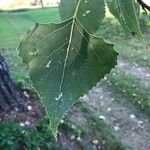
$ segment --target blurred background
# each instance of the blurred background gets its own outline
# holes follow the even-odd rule
[[[10,9],[23,8],[37,8],[42,6],[40,5],[47,7],[51,7],[58,6],[58,5],[60,1],[61,0],[0,0],[0,8],[6,9]]]
[[[40,7],[40,6],[42,2],[44,6],[49,7],[47,6],[51,7],[54,6],[58,6],[58,5],[60,1],[61,0],[0,0],[0,8],[5,9],[10,9],[15,8],[13,9],[18,8],[22,8],[33,7],[31,8],[36,7]],[[143,3],[144,1],[147,5],[149,2],[149,0],[143,0]]]
[[[61,121],[59,128],[58,139],[55,141],[49,128],[49,122],[47,118],[43,107],[37,95],[33,91],[29,83],[27,69],[18,56],[18,52],[16,48],[19,42],[20,36],[26,32],[29,28],[37,22],[40,23],[47,23],[52,22],[56,23],[60,22],[58,7],[60,0],[0,0],[0,53],[5,57],[6,61],[10,68],[13,79],[21,86],[29,100],[27,112],[21,113],[17,113],[17,111],[10,112],[9,114],[0,114],[0,150],[18,150],[22,149],[33,150],[52,150],[56,149],[73,150],[150,150],[150,68],[150,14],[148,17],[143,10],[140,16],[139,15],[141,28],[145,41],[145,43],[135,37],[126,37],[118,21],[107,11],[104,21],[96,35],[104,37],[106,41],[114,44],[116,51],[119,51],[118,64],[115,69],[94,87],[88,94],[81,98],[82,102],[78,102]],[[150,4],[150,0],[143,0],[148,4]]]

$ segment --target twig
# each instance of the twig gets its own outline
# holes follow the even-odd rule
[[[137,0],[140,5],[141,5],[144,10],[145,10],[145,8],[150,11],[150,6],[145,3],[141,0]]]

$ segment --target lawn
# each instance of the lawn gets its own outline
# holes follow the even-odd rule
[[[30,9],[25,9],[21,11],[19,10],[9,11],[5,11],[1,13],[0,14],[0,51],[5,57],[8,62],[12,72],[14,79],[21,83],[26,84],[28,75],[26,69],[25,65],[23,65],[17,55],[18,53],[16,49],[20,39],[21,34],[22,35],[31,27],[37,22],[40,23],[55,22],[59,22],[58,8],[45,8],[44,10],[38,9],[28,10]]]
[[[15,11],[9,11],[1,13],[0,14],[0,33],[1,31],[0,38],[0,48],[9,48],[16,47],[19,41],[20,36],[32,26],[37,22],[40,23],[54,22],[58,22],[59,21],[58,10],[57,8],[53,8],[49,9],[50,8],[46,8],[43,10],[39,9],[31,10],[25,9],[21,11],[18,12],[17,10]]]

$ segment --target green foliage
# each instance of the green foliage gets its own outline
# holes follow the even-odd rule
[[[28,31],[22,38],[18,49],[22,58],[24,63],[28,65],[30,73],[30,78],[32,82],[33,86],[38,92],[46,109],[51,122],[50,123],[52,129],[54,134],[56,134],[58,125],[60,120],[63,116],[66,111],[78,100],[78,98],[86,93],[102,78],[116,65],[116,61],[118,53],[113,50],[113,45],[107,43],[101,38],[88,34],[98,30],[99,25],[105,15],[100,16],[99,9],[94,9],[102,4],[99,0],[87,1],[79,0],[74,7],[73,13],[73,17],[66,21],[59,24],[37,24]],[[64,16],[63,10],[61,9],[62,16]],[[101,7],[105,7],[103,4]]]
[[[141,38],[142,36],[142,34],[140,28],[138,17],[137,10],[136,11],[137,7],[135,1],[136,0],[107,0],[107,4],[110,11],[118,20],[119,22],[122,26],[124,30],[127,35],[131,33],[138,34]]]
[[[138,41],[140,40],[136,38],[131,38],[127,40],[124,36],[124,33],[122,32],[122,28],[118,23],[116,19],[117,18],[107,17],[104,20],[104,22],[100,27],[96,35],[104,37],[106,40],[114,44],[115,45],[115,49],[119,52],[119,56],[124,59],[129,61],[130,62],[135,62],[141,66],[144,67],[149,68],[150,66],[150,54],[147,49],[150,45],[149,38],[150,40],[149,34],[150,28],[146,28],[146,26],[143,26],[141,22],[141,26],[144,28],[145,28],[144,38],[147,43],[147,47],[146,47],[144,43]]]
[[[139,78],[138,76],[132,74],[134,73],[120,68],[118,70],[118,68],[114,70],[107,76],[108,78],[108,84],[111,83],[109,86],[110,91],[114,93],[114,95],[119,95],[119,97],[118,101],[124,102],[123,101],[123,99],[125,99],[125,103],[129,103],[136,107],[138,109],[136,110],[141,110],[141,112],[149,115],[150,113],[150,96],[149,92],[150,88],[149,84]],[[106,18],[103,25],[101,26],[99,31],[97,34],[112,42],[119,53],[120,58],[131,64],[131,68],[133,64],[138,65],[137,70],[139,66],[140,67],[146,69],[146,67],[149,71],[150,65],[150,54],[147,50],[147,47],[142,43],[140,43],[138,39],[134,38],[127,40],[124,38],[124,34],[122,32],[121,26],[118,24],[115,18]],[[148,28],[146,34],[144,34],[144,38],[147,42],[148,41],[150,40]],[[150,41],[147,46],[150,47]],[[106,83],[104,82],[103,81],[102,85]],[[145,84],[148,84],[146,87]],[[136,65],[135,68],[136,70]]]
[[[142,14],[140,18],[141,28],[142,29],[144,29],[142,31],[146,32],[149,28],[150,30],[150,12],[148,12],[145,10]]]
[[[42,149],[47,150],[45,149],[51,150],[55,150],[59,149],[58,146],[55,145],[52,135],[51,131],[49,130],[47,120],[43,119],[36,128],[37,129],[29,129],[21,127],[20,126],[19,124],[14,122],[15,121],[9,121],[5,122],[5,121],[0,123],[0,146],[1,150],[18,150],[22,149],[33,150]]]
[[[77,22],[79,22],[85,30],[91,33],[95,33],[95,31],[97,31],[105,16],[105,5],[104,0],[70,0],[61,0],[61,2],[59,6],[59,10],[61,19],[63,21],[68,19],[74,17],[76,18]],[[80,3],[80,4],[78,7],[77,5]],[[77,11],[75,15],[75,13],[76,9]]]
[[[83,125],[79,125],[70,121],[69,119],[65,117],[61,122],[59,127],[60,133],[59,131],[59,135],[62,135],[62,137],[67,135],[67,138],[68,144],[64,143],[64,139],[60,138],[58,143],[56,143],[50,129],[49,128],[49,120],[47,117],[43,117],[36,127],[34,129],[30,129],[23,127],[22,127],[17,123],[13,121],[7,121],[1,122],[0,127],[1,132],[0,133],[0,146],[1,150],[35,150],[39,149],[44,150],[66,150],[68,147],[70,142],[78,145],[80,145],[85,148],[93,149],[93,144],[91,143],[93,139],[98,138],[100,143],[99,143],[102,147],[103,149],[110,150],[116,150],[116,148],[118,148],[117,150],[124,150],[125,146],[112,134],[112,132],[109,127],[105,124],[103,120],[101,120],[94,115],[93,114],[85,104],[78,103],[78,109],[80,106],[80,109],[84,114],[87,119],[87,122]],[[80,142],[75,139],[76,140],[70,140],[71,135],[74,135],[76,139],[76,137],[81,137],[82,141]],[[88,138],[88,143],[86,137],[90,138],[90,141]],[[104,141],[107,143],[103,144],[103,142]]]
[[[8,47],[8,46],[14,38],[14,45],[15,45],[18,39],[20,34],[32,24],[35,20],[39,22],[46,22],[50,19],[52,21],[58,21],[59,19],[57,13],[57,9],[50,9],[45,10],[38,9],[34,10],[30,10],[26,12],[11,13],[6,14],[6,16],[1,18],[1,15],[0,18],[0,27],[2,31],[0,35],[0,46],[2,45]],[[111,19],[111,20],[107,18],[107,23],[103,24],[103,26],[101,26],[99,31],[100,35],[107,38],[107,37],[117,45],[116,47],[119,52],[120,52],[121,56],[129,60],[130,61],[135,61],[139,64],[145,66],[150,66],[150,62],[149,64],[150,58],[149,53],[145,50],[144,46],[136,40],[134,39],[127,41],[123,38],[122,30],[121,30],[119,25],[117,24],[115,19]],[[144,108],[143,110],[149,114],[150,106],[147,98],[148,96],[146,91],[149,91],[149,89],[139,88],[139,90],[135,90],[135,89],[136,88],[131,86],[136,83],[136,87],[141,87],[141,84],[135,79],[133,77],[131,81],[130,79],[131,75],[126,76],[125,72],[120,73],[120,72],[116,75],[118,76],[113,76],[113,74],[109,74],[114,77],[110,79],[116,83],[115,87],[110,86],[111,91],[115,90],[114,91],[114,95],[117,93],[121,94],[120,93],[121,90],[126,90],[128,91],[124,94],[119,96],[124,97],[131,102],[136,105],[138,104],[138,108]],[[18,66],[19,62],[19,61],[15,59],[17,58],[15,50],[5,49],[2,53],[6,53],[6,58],[10,58],[8,62],[15,66],[14,68],[14,72],[20,76],[20,72],[24,75],[22,71],[19,72],[21,66]],[[102,126],[98,124],[95,120],[92,121],[96,122],[96,123],[91,124],[92,131],[99,133],[104,132],[103,136],[107,135],[106,138],[109,139],[109,138],[108,134],[105,134],[106,125]],[[15,147],[16,141],[17,140],[13,137],[15,134],[15,137],[17,132],[13,132],[14,134],[10,134],[15,128],[14,126],[13,129],[9,129],[9,135],[7,131],[6,134],[7,132],[6,140],[10,135],[10,139],[15,139],[15,140],[13,140],[13,145],[12,145],[8,147],[7,148],[8,144],[4,146],[5,150],[6,148],[9,150],[11,146],[11,148]],[[48,121],[44,119],[38,130],[46,134],[43,130],[45,130],[49,124]],[[109,145],[116,147],[117,147],[117,145],[114,141],[114,137],[111,138],[112,142],[112,145],[108,142],[106,146],[112,150],[110,146]],[[72,125],[71,125],[66,122],[62,125],[64,126],[62,127],[66,129],[66,131],[70,130]],[[17,31],[15,27],[19,28],[20,32],[20,33],[16,35],[16,31]],[[4,125],[0,130],[5,132],[4,128],[6,127],[7,129],[7,125]],[[132,93],[136,93],[136,97],[134,99]],[[31,145],[29,140],[28,139],[27,143],[27,145]],[[102,127],[98,130],[97,130],[98,129],[94,126]],[[37,144],[36,139],[33,143]],[[23,79],[19,78],[19,81]],[[100,136],[98,136],[102,138],[104,137]],[[1,137],[0,139],[0,144],[1,142]],[[2,28],[1,27],[2,25],[4,27]],[[6,31],[5,34],[3,31]],[[149,36],[146,37],[149,39]],[[139,101],[140,99],[140,103],[139,105]],[[89,118],[90,122],[91,118]],[[23,129],[25,128],[21,128],[21,130]],[[49,130],[46,131],[50,132]],[[5,22],[5,24],[2,23]],[[132,89],[129,88],[132,87]],[[84,126],[83,129],[85,129]],[[89,132],[89,130],[86,131]],[[35,134],[34,131],[33,134]],[[44,127],[45,129],[42,128]],[[31,139],[33,138],[28,138]],[[10,143],[12,142],[7,142]],[[117,92],[116,91],[117,88]]]

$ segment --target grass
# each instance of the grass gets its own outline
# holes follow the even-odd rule
[[[29,28],[36,22],[41,23],[53,22],[57,22],[59,21],[58,10],[57,8],[46,8],[43,10],[39,9],[23,11],[15,12],[9,11],[5,11],[2,13],[0,13],[0,32],[1,30],[0,39],[0,48],[15,48],[17,45],[19,41],[20,36]]]
[[[121,69],[115,69],[117,70],[113,70],[107,77],[107,79],[106,81],[111,91],[115,94],[116,93],[121,95],[119,96],[126,98],[127,102],[134,104],[132,105],[134,106],[143,113],[150,115],[150,95],[149,90],[150,92],[150,86],[146,87],[143,81],[136,76],[131,73],[125,71]],[[121,101],[123,100],[121,99],[120,99]]]
[[[50,129],[49,128],[49,121],[47,117],[43,117],[40,122],[39,122],[35,128],[29,128],[21,127],[18,122],[12,121],[4,121],[0,123],[0,144],[1,150],[21,150],[19,149],[35,150],[39,149],[46,150],[65,150],[66,148],[65,142],[60,144],[60,142],[57,143],[54,138]],[[104,121],[99,119],[95,116],[93,114],[89,109],[89,108],[79,103],[78,109],[80,107],[88,121],[85,125],[81,126],[79,126],[73,123],[66,117],[63,122],[59,125],[59,134],[63,135],[64,136],[68,136],[68,143],[69,141],[71,145],[72,144],[73,140],[70,140],[71,135],[75,135],[74,143],[78,142],[77,143],[77,145],[84,148],[88,148],[89,150],[93,149],[93,146],[95,150],[98,145],[99,145],[103,148],[101,149],[110,150],[125,150],[126,146],[122,144],[120,140],[114,136],[108,126],[104,123]],[[97,144],[92,144],[92,140],[93,140],[96,139],[100,142]],[[81,137],[81,141],[77,141],[76,137]]]
[[[55,141],[53,137],[51,132],[48,127],[48,124],[45,123],[45,119],[38,124],[36,128],[32,129],[28,129],[20,126],[19,124],[14,121],[5,121],[0,123],[0,131],[1,129],[0,136],[0,146],[1,150],[18,150],[22,149],[33,150],[41,149],[46,150],[58,150],[61,148],[53,141]]]
[[[18,58],[18,52],[16,49],[17,46],[19,42],[20,36],[25,32],[33,25],[37,22],[39,23],[56,22],[54,23],[59,22],[58,8],[45,8],[44,10],[42,9],[33,9],[18,11],[4,11],[1,13],[0,14],[0,52],[6,59],[11,69],[12,75],[13,73],[13,78],[18,82],[22,84],[26,84],[28,80],[28,74],[25,65],[22,64],[20,58]]]
[[[103,25],[100,28],[97,34],[97,35],[105,37],[106,41],[108,41],[114,44],[115,45],[115,49],[120,53],[119,57],[124,59],[128,61],[129,62],[135,62],[141,66],[142,67],[146,67],[144,68],[150,69],[150,30],[148,29],[142,29],[145,30],[144,36],[145,42],[146,40],[147,45],[135,37],[135,38],[130,37],[129,39],[126,38],[123,32],[121,27],[118,23],[117,20],[111,17],[112,18],[106,18]],[[126,72],[125,70],[119,69],[118,68],[114,70],[106,77],[108,77],[107,82],[109,83],[109,87],[114,93],[118,93],[124,97],[125,97],[127,101],[131,103],[138,109],[142,112],[149,115],[150,113],[150,96],[149,92],[150,90],[150,86],[146,87],[144,82],[135,75],[132,74],[132,72]]]
[[[80,104],[80,106],[83,113],[84,111],[84,116],[85,116],[88,122],[89,123],[87,123],[83,126],[81,127],[83,131],[83,133],[85,132],[89,132],[90,135],[93,136],[93,139],[97,139],[101,144],[102,149],[107,150],[125,150],[127,147],[121,143],[121,142],[118,137],[117,139],[116,136],[112,134],[112,132],[110,128],[105,123],[103,119],[98,119],[88,107],[89,106],[85,106],[87,105],[83,103],[84,104]],[[105,142],[105,143],[102,142],[106,141]]]

